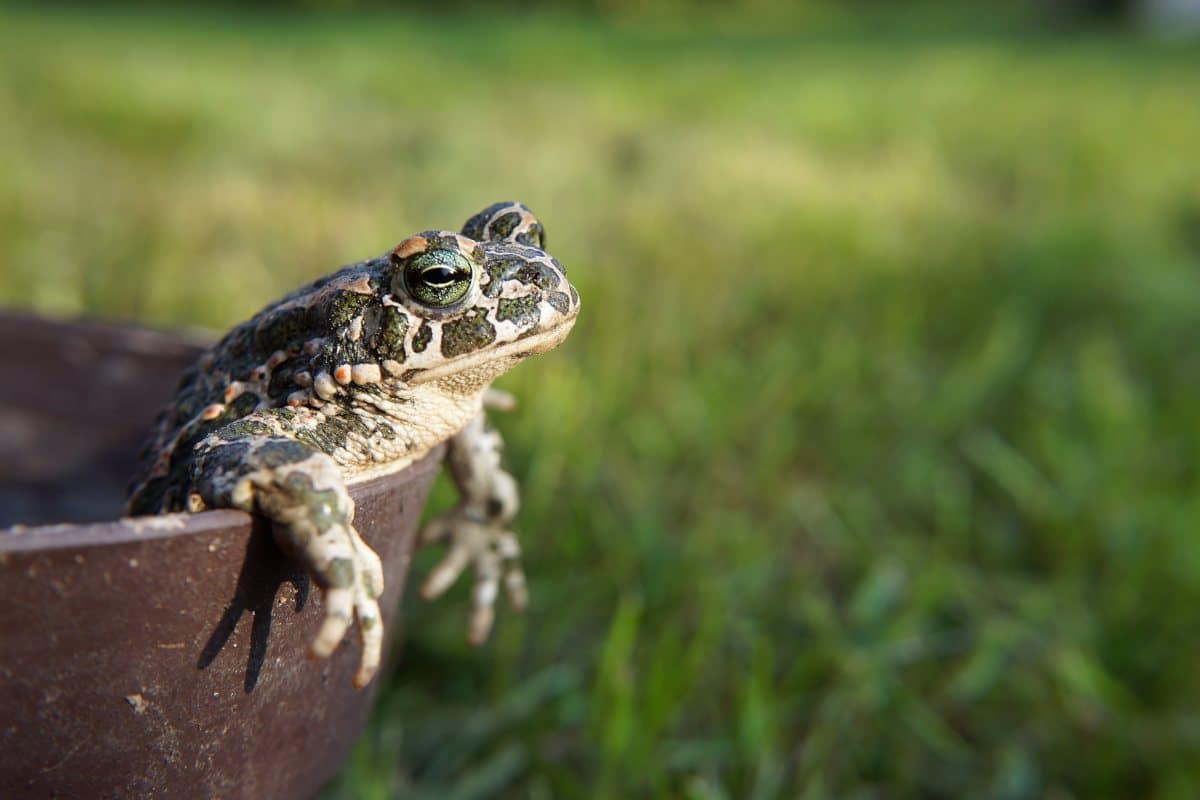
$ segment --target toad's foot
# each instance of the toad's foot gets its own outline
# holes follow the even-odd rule
[[[457,435],[449,441],[447,463],[462,499],[456,508],[429,523],[422,532],[422,542],[431,542],[449,538],[451,545],[449,551],[427,579],[422,589],[423,598],[431,599],[441,595],[469,565],[473,565],[476,577],[469,628],[469,641],[479,645],[488,637],[495,618],[494,604],[501,582],[513,607],[520,611],[528,604],[525,576],[519,562],[520,550],[516,535],[509,529],[519,507],[518,489],[514,478],[501,468],[502,441],[499,434],[489,428],[482,411]],[[511,396],[490,391],[489,398],[495,406],[512,405]]]
[[[350,524],[330,529],[321,537],[326,540],[321,546],[329,553],[325,569],[310,568],[317,581],[323,588],[326,617],[308,652],[312,658],[327,658],[343,639],[353,615],[357,619],[363,647],[359,668],[352,683],[358,689],[369,683],[381,664],[383,635],[377,599],[384,589],[382,565],[378,556],[361,538]],[[357,577],[350,578],[348,586],[338,586],[333,583],[341,577],[330,575],[330,569],[336,559],[347,559],[352,563],[350,569]]]
[[[495,601],[502,581],[511,605],[520,612],[528,604],[525,576],[520,564],[520,548],[515,534],[498,524],[474,519],[460,507],[432,521],[422,532],[422,542],[434,542],[448,537],[451,541],[450,549],[428,577],[421,590],[422,597],[428,600],[438,597],[449,588],[469,564],[473,565],[475,574],[468,638],[474,646],[483,643],[489,636],[495,617]]]
[[[198,445],[192,483],[205,506],[230,506],[262,514],[273,521],[272,530],[281,549],[302,563],[324,594],[325,619],[310,648],[310,657],[327,658],[342,640],[353,619],[357,618],[363,648],[359,667],[352,683],[358,688],[367,684],[378,670],[382,657],[383,627],[377,599],[385,586],[381,560],[352,526],[354,508],[337,465],[328,456],[288,436],[263,433],[272,411],[264,411],[254,416],[263,418],[263,425],[249,430],[247,425],[217,431]]]

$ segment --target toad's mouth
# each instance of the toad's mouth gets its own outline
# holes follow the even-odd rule
[[[478,366],[499,361],[518,361],[530,356],[546,352],[561,344],[572,328],[577,318],[578,310],[578,305],[571,313],[549,329],[531,333],[527,332],[519,338],[499,346],[473,352],[412,374],[405,382],[409,385],[418,385],[454,374],[468,371]]]

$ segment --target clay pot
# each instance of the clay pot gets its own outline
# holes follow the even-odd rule
[[[328,661],[308,661],[305,652],[322,619],[320,591],[275,548],[268,523],[233,510],[123,520],[117,518],[137,447],[158,407],[169,397],[177,376],[201,348],[196,339],[93,323],[64,323],[0,314],[0,355],[7,376],[0,383],[0,528],[0,578],[0,797],[305,797],[315,794],[340,766],[367,720],[380,678],[361,691],[351,688],[361,646],[353,632]],[[357,528],[383,559],[388,587],[381,601],[388,643],[396,636],[398,606],[424,501],[442,454],[438,451],[403,472],[353,487]]]

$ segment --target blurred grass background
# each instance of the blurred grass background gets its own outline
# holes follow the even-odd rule
[[[1200,45],[1121,30],[1047,29],[1001,6],[820,5],[797,10],[644,14],[620,10],[319,13],[4,8],[0,48],[0,303],[39,311],[224,328],[301,282],[428,227],[454,227],[492,200],[522,199],[541,216],[585,306],[568,344],[501,380],[522,399],[521,413],[497,420],[525,491],[521,521],[533,601],[524,617],[506,613],[484,649],[465,646],[466,585],[432,607],[407,598],[405,640],[371,726],[328,798],[445,797],[1195,797],[1200,794],[1200,349]],[[424,553],[415,566],[414,590],[438,553]],[[430,507],[452,502],[442,482]]]

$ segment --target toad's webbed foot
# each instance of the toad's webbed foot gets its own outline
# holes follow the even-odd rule
[[[208,506],[229,506],[261,514],[272,520],[275,539],[286,554],[300,561],[324,593],[325,619],[309,650],[312,657],[326,658],[334,651],[356,616],[364,648],[354,683],[357,688],[369,682],[381,664],[383,630],[377,599],[383,591],[384,581],[381,560],[352,527],[354,508],[337,465],[326,455],[286,435],[229,433],[218,431],[197,445],[198,456],[192,475],[197,503]]]
[[[433,520],[422,531],[422,542],[450,539],[450,549],[422,586],[422,596],[429,600],[441,595],[470,564],[476,572],[468,637],[471,644],[480,644],[488,637],[495,618],[494,604],[502,582],[512,607],[522,611],[527,602],[525,575],[520,565],[520,548],[515,534],[508,528],[519,507],[517,481],[499,465],[502,443],[499,433],[489,429],[482,411],[457,435],[450,440],[447,461],[454,481],[461,495],[461,501],[455,508]]]

